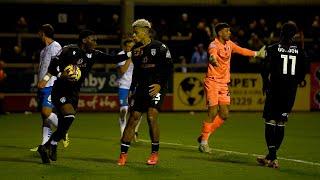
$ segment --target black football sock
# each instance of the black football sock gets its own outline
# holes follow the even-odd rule
[[[285,125],[281,124],[277,124],[276,129],[276,141],[275,146],[276,144],[276,149],[277,151],[280,147],[284,138]]]
[[[53,134],[51,138],[53,141],[58,142],[63,139],[66,135],[66,134],[70,127],[75,117],[76,116],[71,114],[69,115],[65,115],[59,122],[59,124],[56,131]]]
[[[265,137],[267,145],[268,151],[269,149],[269,154],[265,157],[269,160],[273,160],[276,159],[276,147],[275,143],[276,137],[276,124],[270,123],[271,122],[266,122],[265,125]]]
[[[121,141],[121,153],[127,153],[131,143],[129,142],[125,142]]]
[[[155,142],[152,142],[151,145],[151,149],[152,153],[158,152],[159,150],[159,141]]]

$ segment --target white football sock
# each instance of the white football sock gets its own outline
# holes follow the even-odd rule
[[[51,113],[47,119],[49,120],[47,121],[51,123],[49,124],[55,125],[53,126],[58,127],[58,118],[56,114],[55,113]]]
[[[43,127],[42,135],[43,135],[42,143],[40,144],[44,145],[49,139],[52,133],[51,129],[47,127]]]

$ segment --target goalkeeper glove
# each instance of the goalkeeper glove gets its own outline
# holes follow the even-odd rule
[[[214,66],[217,66],[218,68],[219,65],[216,59],[213,55],[210,55],[209,59],[209,63]]]
[[[266,46],[264,46],[258,51],[256,51],[255,57],[264,58],[265,58],[266,54],[266,49],[265,51]]]

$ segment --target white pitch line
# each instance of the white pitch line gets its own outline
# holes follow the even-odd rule
[[[263,156],[263,155],[247,153],[244,153],[235,151],[227,150],[222,149],[212,148],[212,150],[220,152],[228,153],[233,154],[248,156],[259,157]],[[289,161],[290,161],[298,163],[307,164],[309,165],[320,166],[320,163],[307,161],[303,160],[294,159],[282,157],[278,157],[278,159]],[[181,146],[189,148],[198,148],[198,146],[189,145],[179,144],[181,143],[176,143],[164,142],[160,141],[160,144],[170,145],[177,146]],[[144,142],[150,142],[149,140],[139,139],[139,141]]]

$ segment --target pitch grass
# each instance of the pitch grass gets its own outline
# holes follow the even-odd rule
[[[147,166],[145,162],[150,152],[150,143],[144,142],[133,143],[129,151],[128,164],[124,167],[118,167],[116,163],[119,153],[119,129],[116,113],[83,113],[79,112],[70,130],[71,145],[65,150],[61,145],[58,149],[58,161],[44,166],[37,154],[28,150],[41,142],[40,114],[25,115],[21,114],[13,114],[0,116],[0,179],[123,179],[231,179],[320,179],[320,164],[313,165],[285,160],[280,160],[280,170],[257,166],[254,156],[215,151],[210,155],[198,153],[196,139],[199,134],[202,119],[205,117],[205,113],[197,113],[193,115],[186,113],[162,113],[159,118],[160,122],[161,134],[160,163],[156,166]],[[231,112],[230,119],[210,138],[210,145],[215,148],[253,154],[265,154],[266,150],[264,139],[264,125],[261,119],[261,113],[243,113]],[[309,113],[293,113],[286,128],[286,137],[279,153],[280,157],[302,160],[310,162],[320,163],[320,134],[319,130],[320,124],[320,113],[311,112]],[[146,120],[144,116],[140,129],[140,139],[149,140]],[[164,143],[175,143],[184,145],[173,145]]]

